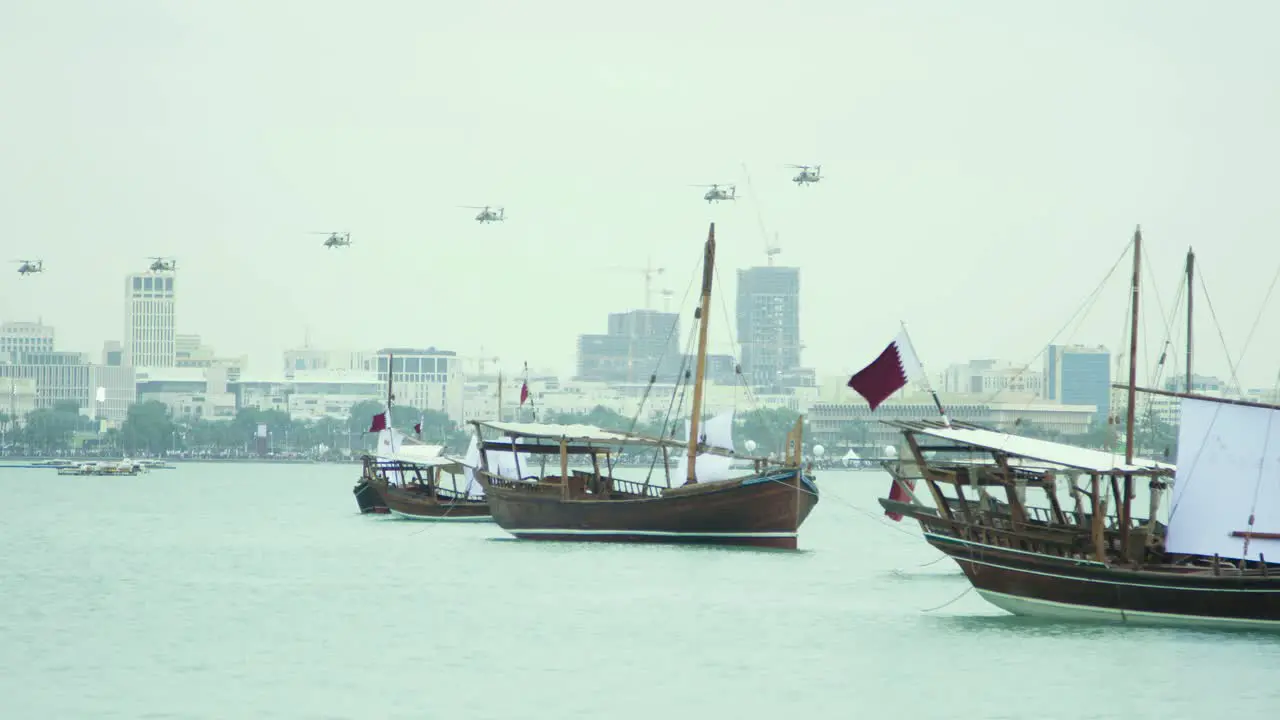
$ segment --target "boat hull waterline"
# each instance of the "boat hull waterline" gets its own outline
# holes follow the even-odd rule
[[[402,519],[454,522],[492,522],[491,513],[487,502],[474,500],[464,500],[435,496],[423,490],[416,491],[395,487],[387,487],[382,490],[383,497],[392,515]]]
[[[566,499],[504,484],[487,486],[486,491],[495,523],[519,539],[560,541],[707,544],[796,549],[798,529],[818,501],[817,486],[795,470],[766,476],[702,483],[677,489],[659,497],[627,499]]]
[[[951,557],[985,600],[1002,609],[1018,615],[1060,620],[1104,621],[1146,625],[1259,628],[1263,627],[1280,630],[1280,576],[1240,575],[1228,570],[1219,575],[1204,571],[1180,573],[1145,571],[982,544],[925,531],[925,538],[932,546]]]

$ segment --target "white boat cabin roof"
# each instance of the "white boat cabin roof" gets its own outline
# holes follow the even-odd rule
[[[655,447],[661,446],[687,448],[688,441],[672,438],[660,438],[601,429],[595,426],[583,424],[555,424],[485,421],[471,421],[477,426],[495,431],[506,437],[523,438],[552,441],[558,444],[562,440],[579,446],[576,452],[583,453],[582,446],[600,446],[639,445]],[[698,453],[739,457],[736,453],[725,449],[700,445]],[[592,447],[592,452],[599,450],[603,453],[603,448]]]
[[[405,453],[402,448],[400,452],[378,455],[377,460],[396,461],[424,468],[439,468],[452,473],[461,473],[465,465],[464,460],[446,455],[438,455],[427,457],[412,453]]]
[[[1108,452],[1001,432],[968,424],[953,422],[950,427],[935,421],[885,421],[885,423],[903,430],[1015,457],[1019,457],[1081,471],[1105,475],[1114,474],[1171,475],[1176,465],[1143,458],[1135,458],[1132,464],[1125,464],[1123,454]]]

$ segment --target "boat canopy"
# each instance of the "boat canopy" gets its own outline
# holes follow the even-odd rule
[[[396,461],[424,468],[438,468],[451,473],[462,473],[465,465],[464,461],[458,458],[442,454],[431,457],[423,457],[404,452],[402,447],[402,451],[388,456],[379,456],[379,460]]]
[[[1136,457],[1133,464],[1125,464],[1123,455],[1001,432],[964,423],[953,422],[950,427],[936,421],[917,421],[883,420],[884,423],[907,431],[1010,456],[1024,458],[1070,469],[1105,475],[1134,475],[1167,476],[1174,473],[1175,465]]]
[[[575,450],[580,453],[584,451],[583,446],[593,452],[605,452],[605,446],[639,445],[657,447],[688,448],[687,441],[670,438],[656,438],[644,435],[605,430],[595,426],[583,424],[555,424],[485,421],[472,421],[475,425],[495,431],[507,437],[550,441],[558,443],[562,440],[580,446]],[[699,448],[699,454],[719,455],[735,457],[739,456],[730,449],[708,445]]]

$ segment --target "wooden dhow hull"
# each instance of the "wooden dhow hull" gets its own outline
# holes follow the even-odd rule
[[[665,490],[656,496],[601,499],[586,497],[561,498],[559,485],[520,486],[514,483],[484,483],[493,519],[501,528],[518,538],[532,540],[635,542],[730,545],[796,549],[798,529],[818,502],[818,487],[798,470],[791,469],[760,476],[703,483]]]
[[[377,483],[371,482],[363,476],[353,488],[353,492],[361,514],[386,514],[390,511]]]
[[[1280,566],[1244,571],[1224,568],[1217,574],[1204,566],[1160,565],[1143,567],[1113,565],[1077,557],[1072,558],[989,544],[960,537],[944,528],[945,521],[917,506],[880,500],[886,508],[920,521],[927,542],[954,560],[979,594],[992,604],[1013,614],[1057,620],[1096,621],[1146,625],[1233,628],[1261,628],[1280,630]]]
[[[488,503],[482,500],[460,499],[431,494],[423,490],[389,486],[383,492],[388,509],[392,515],[404,519],[450,522],[488,522],[492,520]]]

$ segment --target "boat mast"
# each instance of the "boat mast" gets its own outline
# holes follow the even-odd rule
[[[1139,323],[1139,299],[1142,237],[1140,227],[1135,230],[1133,242],[1133,265],[1129,360],[1129,373],[1127,395],[1127,406],[1125,455],[1126,465],[1131,465],[1134,457],[1134,438],[1136,403],[1137,358]]]
[[[388,365],[387,388],[387,424],[390,429],[391,425],[392,403],[393,402],[392,381],[394,364],[393,360],[395,355],[391,352],[388,352]]]
[[[1186,262],[1187,316],[1186,341],[1185,383],[1184,392],[1193,393],[1193,372],[1192,368],[1193,354],[1193,288],[1194,266],[1194,254],[1193,249],[1189,248],[1187,253]]]
[[[705,247],[702,289],[700,303],[697,310],[696,316],[700,323],[697,353],[695,383],[691,410],[690,435],[688,446],[688,464],[686,484],[696,483],[696,462],[706,360],[706,349],[714,267],[715,245],[714,223],[711,222]]]

